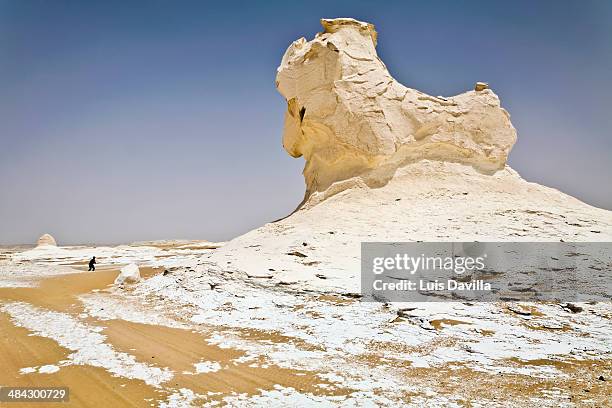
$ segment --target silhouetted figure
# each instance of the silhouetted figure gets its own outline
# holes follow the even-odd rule
[[[95,267],[96,261],[95,255],[89,262],[89,271],[95,271]]]

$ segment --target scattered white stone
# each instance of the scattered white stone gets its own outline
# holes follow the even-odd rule
[[[115,285],[123,285],[127,283],[137,283],[140,279],[140,273],[139,269],[137,265],[133,263],[129,264],[120,269],[120,273],[117,277],[114,282]]]

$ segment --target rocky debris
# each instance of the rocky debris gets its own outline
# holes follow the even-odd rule
[[[510,305],[506,308],[510,311],[511,311],[516,314],[523,316],[531,316],[531,311],[523,309],[519,307],[511,305]]]
[[[408,307],[406,308],[402,308],[396,311],[397,317],[390,322],[397,322],[398,318],[405,319],[410,322],[426,330],[435,330],[435,328],[427,318],[413,314],[409,312],[416,310],[416,307]]]
[[[568,303],[562,306],[563,308],[564,309],[573,313],[579,313],[583,311],[583,308],[579,306],[575,305],[571,303]]]
[[[254,274],[248,274],[247,272],[246,276],[250,279],[271,279],[275,276],[273,275],[264,273]]]
[[[127,265],[120,269],[120,273],[117,277],[114,282],[115,285],[123,285],[127,283],[137,283],[140,279],[140,273],[139,269],[137,265],[133,263]]]
[[[479,352],[475,350],[470,346],[466,344],[464,344],[460,346],[461,348],[462,349],[469,353],[477,353]]]
[[[470,165],[483,172],[491,173],[504,168],[508,154],[516,140],[516,132],[498,98],[491,90],[484,88],[478,92],[472,91],[451,97],[437,97],[403,86],[394,79],[376,53],[377,35],[373,25],[348,18],[320,20],[325,32],[317,34],[311,42],[301,38],[293,42],[286,51],[278,68],[276,86],[287,101],[283,139],[283,147],[293,157],[304,156],[306,163],[304,171],[307,187],[306,197],[325,190],[334,183],[358,176],[369,186],[384,184],[399,166],[425,159],[457,162]]]
[[[477,82],[475,85],[475,91],[478,92],[482,91],[486,89],[489,89],[489,84],[485,82]]]
[[[56,239],[55,241],[54,237],[49,234],[45,233],[38,239],[37,243],[37,247],[44,246],[57,246]]]
[[[423,329],[433,331],[431,330],[436,330],[434,326],[426,319],[422,317],[413,317],[411,320],[416,324]]]
[[[407,318],[411,318],[416,317],[416,316],[409,313],[410,312],[416,310],[416,307],[407,307],[409,308],[404,308],[397,310],[397,315],[398,317]]]
[[[566,326],[562,323],[557,322],[553,321],[547,321],[542,323],[536,324],[532,324],[532,327],[539,327],[544,329],[553,330],[562,330],[566,329]]]

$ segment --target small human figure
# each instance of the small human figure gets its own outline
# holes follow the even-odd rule
[[[96,261],[95,255],[89,262],[89,271],[95,271],[95,267]]]

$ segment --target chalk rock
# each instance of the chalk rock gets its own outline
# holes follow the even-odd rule
[[[484,82],[477,82],[475,85],[475,91],[479,92],[485,90],[485,89],[489,89],[489,84]]]
[[[37,243],[37,247],[44,246],[57,246],[57,244],[54,238],[49,234],[44,234],[38,239]]]
[[[389,74],[375,53],[376,33],[372,25],[350,19],[322,20],[325,31],[308,43],[304,38],[294,42],[285,53],[277,74],[277,88],[288,100],[283,143],[289,154],[306,158],[305,176],[308,189],[304,203],[291,215],[260,227],[230,241],[210,254],[205,263],[196,267],[196,273],[207,274],[213,268],[241,276],[270,279],[270,285],[342,293],[346,296],[359,297],[361,247],[358,242],[450,242],[555,241],[592,242],[612,240],[612,212],[592,207],[554,189],[526,181],[505,162],[517,136],[507,114],[499,105],[499,100],[491,90],[470,91],[454,97],[434,97],[398,84]],[[427,319],[418,323],[422,328],[433,329]]]
[[[114,282],[115,285],[122,285],[126,283],[137,283],[140,279],[140,273],[139,269],[137,265],[132,263],[125,266],[121,268],[120,273],[117,277]]]
[[[286,51],[277,70],[276,86],[288,103],[284,127],[283,146],[292,157],[305,157],[304,175],[307,187],[306,198],[313,193],[323,191],[336,182],[358,177],[370,187],[386,185],[398,167],[425,159],[466,164],[481,172],[490,174],[504,168],[509,152],[516,140],[516,132],[510,121],[509,115],[500,105],[499,98],[489,89],[470,91],[451,97],[435,97],[404,86],[394,79],[376,53],[377,34],[373,25],[348,18],[320,20],[324,30],[311,41],[301,38],[293,42]]]

